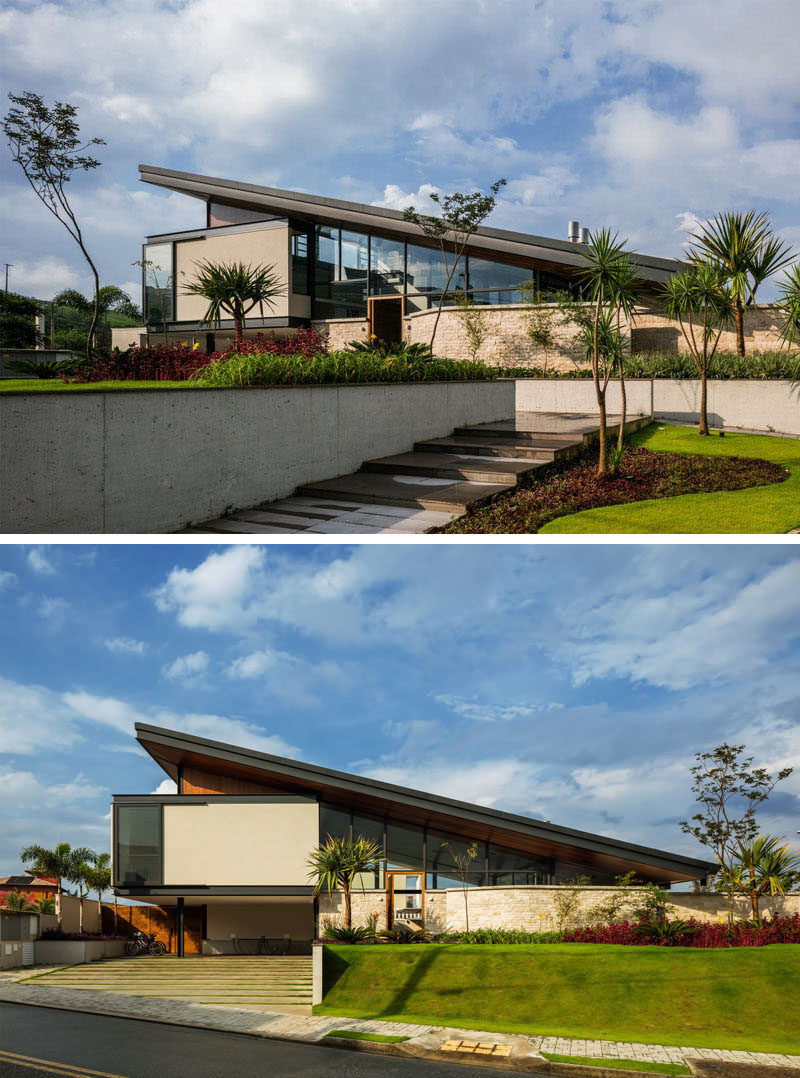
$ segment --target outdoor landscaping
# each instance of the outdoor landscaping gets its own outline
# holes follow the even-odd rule
[[[513,492],[450,523],[442,531],[455,534],[561,532],[786,532],[800,523],[800,440],[728,432],[725,437],[699,437],[695,429],[653,424],[632,436],[614,474],[603,480],[597,478],[596,454],[584,457],[545,478],[540,473]]]
[[[703,949],[581,944],[467,946],[434,944],[427,946],[329,946],[325,948],[325,997],[314,1013],[530,1034],[790,1053],[800,1053],[800,1032],[795,1018],[800,1008],[800,967],[792,944],[752,948]]]

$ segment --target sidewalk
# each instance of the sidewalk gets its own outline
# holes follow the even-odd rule
[[[790,1069],[800,1074],[800,1055],[795,1056],[702,1048],[570,1039],[542,1036],[530,1036],[422,1025],[321,1016],[305,1016],[260,1009],[200,1004],[177,1000],[134,997],[89,990],[46,987],[46,981],[22,980],[58,967],[38,967],[0,973],[0,1001],[44,1006],[224,1031],[309,1042],[319,1041],[335,1029],[409,1037],[408,1047],[439,1054],[445,1041],[487,1042],[497,1045],[511,1045],[511,1061],[536,1060],[541,1052],[615,1060],[620,1059],[654,1063],[686,1063],[690,1060]],[[455,1061],[456,1055],[443,1056],[450,1061]]]

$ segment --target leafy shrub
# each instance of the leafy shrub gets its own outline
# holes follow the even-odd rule
[[[326,919],[323,923],[323,930],[322,937],[327,940],[346,943],[356,943],[375,939],[374,925],[370,924],[362,926],[353,926],[349,928]]]
[[[797,352],[782,352],[752,353],[742,357],[734,353],[719,353],[710,361],[708,375],[709,379],[725,380],[742,379],[765,380],[794,380],[797,368]],[[697,370],[690,355],[676,353],[635,353],[624,359],[625,378],[686,379],[698,379]],[[500,377],[577,379],[591,378],[591,368],[584,366],[561,370],[533,366],[497,368]]]
[[[596,925],[564,932],[562,941],[574,943],[601,943],[631,945],[653,945],[704,948],[752,947],[778,943],[800,943],[800,914],[794,914],[790,917],[778,917],[770,921],[765,920],[760,924],[752,922],[739,922],[732,925],[725,923],[701,923],[692,918],[687,921],[665,922],[657,927],[653,924],[641,924],[625,921],[608,925]]]
[[[91,366],[85,364],[74,371],[74,381],[82,384],[103,381],[178,381],[187,379],[210,362],[210,358],[206,353],[194,350],[182,345],[157,344],[149,347],[134,348],[127,352],[120,352],[107,356],[96,356]]]
[[[6,365],[8,369],[16,373],[35,376],[40,379],[53,379],[64,376],[72,372],[80,361],[75,359],[57,360],[48,360],[23,359],[19,360],[9,360]]]
[[[440,358],[427,359],[408,359],[392,356],[384,358],[371,353],[341,351],[318,355],[311,358],[268,354],[236,354],[208,366],[194,377],[199,385],[227,387],[240,386],[390,383],[401,383],[431,381],[463,381],[492,379],[496,377],[496,370],[481,363],[463,362]]]
[[[433,937],[424,930],[416,929],[406,925],[399,925],[395,928],[381,930],[378,934],[379,940],[389,943],[402,944],[416,944],[429,943],[433,942]]]
[[[563,935],[562,931],[534,932],[528,932],[520,930],[490,929],[481,929],[468,932],[460,932],[440,934],[437,938],[437,942],[477,944],[542,944],[562,942]]]
[[[434,358],[430,345],[419,343],[387,342],[372,338],[365,340],[353,340],[348,342],[345,350],[376,357],[385,358],[391,357],[399,358],[429,360]]]

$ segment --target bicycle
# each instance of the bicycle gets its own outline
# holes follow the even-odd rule
[[[125,954],[132,957],[144,954],[149,954],[153,956],[163,956],[166,952],[166,948],[162,941],[156,940],[154,933],[148,935],[138,930],[132,939],[127,942],[125,946]]]

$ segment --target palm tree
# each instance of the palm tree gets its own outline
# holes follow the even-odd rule
[[[81,847],[72,851],[69,870],[66,877],[70,882],[76,884],[78,889],[79,905],[79,931],[83,933],[83,902],[85,893],[89,890],[93,868],[93,864],[97,858],[97,854],[89,848]]]
[[[315,881],[314,894],[319,894],[324,887],[330,895],[334,889],[340,889],[344,893],[345,911],[345,924],[348,929],[352,927],[351,891],[353,882],[357,875],[374,870],[382,853],[381,846],[360,836],[354,840],[329,836],[319,848],[312,851],[307,860],[309,868],[308,878]]]
[[[698,434],[709,435],[707,411],[707,377],[709,365],[714,356],[724,327],[729,324],[733,313],[732,297],[725,271],[712,261],[698,261],[688,269],[672,275],[663,286],[665,311],[672,318],[677,319],[701,381],[701,395]],[[695,331],[695,320],[702,320],[702,334],[699,342]]]
[[[98,896],[98,917],[102,928],[102,893],[110,888],[111,884],[110,853],[103,853],[96,856],[93,866],[86,879],[88,889],[96,891]],[[116,930],[116,894],[115,896],[115,932]]]
[[[779,284],[778,307],[782,312],[784,319],[780,333],[781,337],[790,348],[794,344],[800,344],[800,261],[787,271]],[[795,380],[800,379],[800,358],[794,373]]]
[[[737,847],[731,873],[731,881],[736,889],[750,896],[753,919],[760,922],[759,900],[765,893],[782,895],[800,881],[800,853],[781,843],[780,836],[759,835],[749,844],[742,843]]]
[[[33,904],[39,914],[56,914],[56,906],[54,898],[47,896],[42,896],[34,901]]]
[[[606,228],[590,237],[588,245],[580,251],[587,264],[579,275],[586,286],[593,309],[591,320],[591,345],[590,354],[593,378],[600,417],[598,479],[605,480],[610,473],[607,440],[606,404],[607,386],[617,360],[619,350],[616,345],[611,348],[604,347],[604,340],[608,335],[603,332],[603,325],[615,319],[619,322],[620,312],[629,313],[633,307],[633,298],[638,287],[625,246],[626,241],[621,241]],[[618,362],[621,370],[621,352]]]
[[[275,307],[274,300],[286,293],[272,265],[250,266],[242,262],[216,263],[206,260],[197,263],[196,277],[184,283],[184,294],[201,296],[209,301],[202,323],[219,327],[222,313],[229,315],[234,321],[235,344],[239,347],[243,339],[244,321],[247,314],[258,306],[263,317],[264,304],[271,310]]]
[[[59,843],[52,851],[35,844],[25,847],[20,854],[21,861],[26,865],[28,871],[36,875],[57,878],[57,911],[60,918],[61,906],[61,899],[63,892],[62,879],[68,879],[72,864],[73,852],[69,843]]]
[[[724,273],[729,283],[733,299],[738,355],[745,356],[744,329],[744,312],[747,307],[753,305],[758,287],[768,277],[791,262],[794,256],[789,246],[774,237],[768,215],[751,210],[746,213],[726,212],[706,221],[699,232],[690,235],[694,243],[686,252],[692,264],[708,260],[717,264]]]

